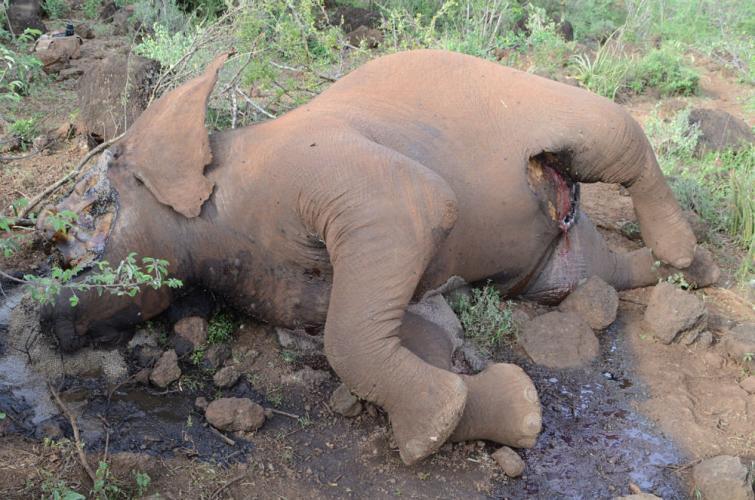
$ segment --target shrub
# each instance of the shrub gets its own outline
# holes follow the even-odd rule
[[[170,32],[167,26],[158,23],[153,25],[153,34],[148,36],[144,37],[142,41],[134,47],[133,52],[139,55],[159,61],[163,67],[168,68],[174,65],[189,51],[200,28],[196,28],[195,31],[180,31],[173,33]]]
[[[0,44],[0,101],[19,101],[21,97],[28,94],[32,81],[41,75],[42,62],[35,56],[26,52],[29,46],[36,36],[41,34],[40,30],[28,29],[16,38],[18,50],[12,50],[11,45]]]
[[[467,337],[474,340],[485,348],[492,348],[498,346],[506,336],[514,333],[514,325],[510,303],[502,303],[499,292],[492,285],[487,285],[480,289],[476,288],[472,290],[471,296],[463,295],[452,306],[460,321]]]
[[[38,120],[35,118],[29,118],[27,119],[19,119],[12,123],[9,128],[9,133],[18,140],[21,150],[26,151],[31,144],[33,140],[38,134]]]
[[[555,75],[559,69],[564,67],[568,60],[572,45],[566,42],[557,31],[556,24],[548,18],[544,9],[529,5],[527,9],[527,19],[526,26],[529,33],[526,42],[531,52],[534,65],[533,70],[551,76]]]
[[[42,7],[50,19],[57,19],[62,17],[66,13],[68,9],[66,4],[64,0],[43,0]]]
[[[692,69],[684,65],[683,56],[670,47],[665,46],[660,49],[653,49],[638,61],[636,66],[630,67],[628,79],[628,87],[638,94],[649,88],[656,88],[663,96],[678,95],[691,95],[696,93],[698,89],[699,75]]]
[[[89,19],[93,19],[97,17],[101,4],[101,0],[85,0],[82,9],[85,16]]]
[[[624,86],[625,79],[629,68],[629,62],[623,52],[623,48],[618,38],[621,35],[615,32],[597,51],[593,59],[585,54],[579,54],[572,57],[570,63],[572,74],[585,88],[597,94],[613,100]]]
[[[238,327],[238,322],[231,313],[223,311],[217,313],[210,319],[208,327],[208,344],[214,344],[227,342]]]

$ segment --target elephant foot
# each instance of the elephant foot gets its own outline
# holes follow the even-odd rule
[[[467,389],[461,376],[433,367],[426,376],[429,384],[418,391],[407,391],[407,397],[392,404],[388,411],[395,438],[398,445],[401,458],[405,464],[411,465],[437,451],[446,441],[457,426],[462,417],[467,397]]]
[[[541,409],[536,388],[528,375],[517,365],[500,363],[491,365],[477,375],[471,376],[462,376],[469,390],[468,401],[461,421],[451,437],[451,441],[465,441],[483,439],[518,448],[530,448],[534,446],[542,427]]]
[[[669,267],[665,268],[665,273],[672,274],[681,272],[686,281],[698,288],[709,286],[714,284],[720,279],[720,269],[716,264],[711,253],[705,248],[698,245],[695,250],[693,261],[689,266],[681,270]]]

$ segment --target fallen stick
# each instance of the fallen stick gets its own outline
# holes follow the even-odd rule
[[[272,413],[288,417],[297,420],[301,417],[295,414],[272,408],[268,408]]]
[[[208,425],[209,429],[219,437],[227,444],[231,446],[235,446],[236,442],[231,439],[211,425]]]
[[[210,499],[217,498],[220,493],[228,487],[244,478],[247,474],[242,474],[235,477],[225,483],[215,490],[210,497]]]
[[[79,428],[76,422],[76,417],[69,410],[60,398],[58,394],[48,381],[47,386],[61,412],[67,417],[71,425],[73,431],[75,444],[79,460],[93,484],[96,482],[96,476],[94,472],[91,468],[87,460],[80,438]]]
[[[36,207],[40,202],[55,191],[61,186],[79,174],[83,167],[87,164],[90,159],[123,137],[126,133],[123,133],[101,144],[90,151],[79,163],[74,169],[54,183],[47,187],[44,191],[33,198],[21,212],[18,218],[22,219],[28,216],[32,209]]]

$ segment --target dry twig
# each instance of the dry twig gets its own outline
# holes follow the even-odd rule
[[[75,444],[79,460],[93,484],[96,480],[96,476],[88,462],[84,450],[80,437],[79,429],[76,420],[76,416],[72,414],[60,398],[57,392],[49,382],[47,384],[49,391],[53,397],[55,402],[61,411],[68,419],[71,425],[73,431]]]

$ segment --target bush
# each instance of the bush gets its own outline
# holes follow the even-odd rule
[[[210,320],[208,327],[208,344],[214,344],[227,342],[238,327],[238,322],[233,315],[225,311],[221,311],[213,316]]]
[[[10,45],[0,44],[0,102],[7,101],[18,101],[29,92],[32,81],[41,75],[42,62],[32,54],[27,53],[28,48],[35,37],[41,34],[39,30],[27,29],[16,39],[18,50],[12,50]]]
[[[29,118],[27,119],[19,119],[11,124],[8,131],[11,135],[17,139],[21,150],[26,151],[31,145],[33,140],[38,134],[38,120],[35,118]]]
[[[662,96],[678,95],[694,95],[698,89],[699,75],[693,70],[685,65],[682,56],[672,48],[666,46],[660,49],[654,49],[641,58],[638,63],[630,68],[628,78],[628,87],[638,94],[649,88],[656,88]]]
[[[507,335],[513,334],[515,329],[512,314],[512,310],[509,303],[502,303],[499,292],[491,285],[487,285],[481,289],[476,288],[472,290],[471,296],[463,295],[452,306],[460,321],[467,337],[474,340],[485,348],[492,348],[498,346]]]
[[[616,31],[597,51],[593,59],[585,54],[579,54],[572,57],[570,61],[570,67],[575,78],[587,89],[597,94],[613,100],[624,86],[626,77],[629,67],[629,62],[623,52],[623,47],[615,37],[619,36]]]
[[[101,0],[85,0],[82,9],[85,16],[89,19],[95,19],[98,15],[101,4]]]
[[[42,4],[42,8],[50,19],[56,19],[60,18],[67,12],[68,8],[64,0],[44,0]]]

